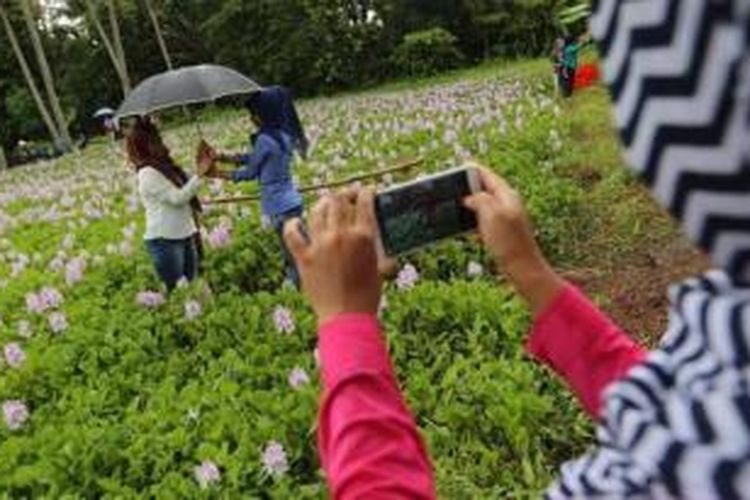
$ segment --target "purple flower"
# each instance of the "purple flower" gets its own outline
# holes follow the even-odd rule
[[[216,249],[225,247],[229,245],[231,238],[231,228],[226,224],[220,224],[209,232],[207,237],[208,241],[210,247]]]
[[[221,478],[220,472],[217,466],[213,461],[206,460],[194,468],[194,475],[201,488],[206,488],[212,484],[218,482]]]
[[[193,300],[189,300],[184,303],[185,317],[188,320],[193,320],[200,316],[202,312],[202,308],[201,304],[197,301]]]
[[[53,312],[48,319],[49,325],[53,333],[61,333],[66,330],[69,326],[65,314],[61,312]]]
[[[310,384],[310,379],[306,371],[299,367],[295,367],[290,373],[288,377],[289,385],[294,389],[298,389],[305,385]]]
[[[17,430],[21,428],[29,417],[29,413],[25,404],[19,400],[8,400],[3,403],[2,408],[4,417],[6,424],[10,430]]]
[[[52,287],[45,287],[39,292],[38,296],[39,298],[45,306],[45,310],[58,308],[63,302],[63,298],[60,292],[56,289]]]
[[[33,293],[27,293],[25,297],[26,304],[26,308],[29,313],[34,313],[39,314],[45,311],[45,307],[43,302],[37,294]]]
[[[414,266],[410,264],[406,264],[400,271],[397,276],[396,283],[397,287],[401,290],[407,290],[413,288],[419,279],[419,274]]]
[[[18,343],[8,343],[4,348],[4,356],[7,363],[10,367],[14,368],[18,368],[22,365],[26,358],[26,354],[25,353]]]
[[[484,272],[483,266],[475,261],[470,261],[467,267],[467,275],[470,277],[476,277],[481,276]]]
[[[24,338],[29,338],[32,336],[33,332],[31,328],[31,324],[25,320],[20,320],[17,326],[18,335]]]
[[[144,291],[137,294],[136,301],[138,304],[148,308],[155,308],[162,305],[166,302],[164,295],[158,292],[150,291]]]
[[[277,306],[273,314],[273,320],[276,328],[279,333],[291,333],[294,331],[295,327],[294,319],[292,313],[288,308],[281,306]]]
[[[262,459],[264,471],[269,475],[277,477],[282,475],[289,471],[289,466],[286,453],[281,444],[275,441],[270,441],[263,453]]]
[[[63,302],[63,298],[59,291],[51,287],[45,287],[38,293],[27,293],[25,297],[27,312],[39,314],[51,309],[54,309],[60,306]]]
[[[85,260],[79,257],[72,260],[66,265],[65,270],[65,279],[68,286],[72,286],[82,280],[84,271],[86,266]]]

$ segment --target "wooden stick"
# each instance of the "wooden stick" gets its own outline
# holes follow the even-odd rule
[[[322,184],[304,187],[299,190],[302,193],[306,193],[348,185],[356,182],[373,178],[381,177],[388,174],[410,169],[423,163],[424,158],[417,158],[408,160],[391,167],[366,174],[362,174],[345,179]],[[227,204],[250,201],[257,201],[261,199],[260,195],[218,198],[202,200],[203,204],[210,205]]]

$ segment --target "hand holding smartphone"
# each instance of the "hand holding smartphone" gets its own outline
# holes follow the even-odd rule
[[[477,228],[477,220],[475,214],[463,206],[464,198],[481,190],[478,171],[472,167],[460,167],[389,188],[377,194],[375,201],[375,209],[380,239],[379,250],[389,257],[401,255],[429,245],[441,240],[472,231]]]

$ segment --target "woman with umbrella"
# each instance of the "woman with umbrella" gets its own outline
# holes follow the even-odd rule
[[[238,182],[258,180],[261,188],[261,201],[263,213],[270,218],[279,237],[286,268],[286,278],[298,288],[300,283],[297,269],[282,237],[284,223],[290,219],[301,217],[303,210],[303,200],[292,179],[291,168],[295,149],[303,158],[307,155],[308,142],[292,100],[289,91],[277,86],[262,90],[252,95],[245,104],[258,131],[251,136],[249,153],[245,154],[221,154],[211,151],[214,159],[219,162],[235,164],[241,167],[231,173],[211,169],[209,175]]]
[[[158,275],[170,292],[181,279],[193,280],[198,273],[202,251],[198,222],[201,206],[196,194],[200,186],[200,178],[212,167],[212,159],[202,142],[197,158],[198,175],[190,177],[173,160],[156,127],[149,118],[138,117],[126,133],[126,146],[129,159],[137,171],[139,193],[146,212],[146,229],[144,239]]]

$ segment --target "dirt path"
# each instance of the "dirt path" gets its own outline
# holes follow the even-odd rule
[[[611,268],[591,269],[581,269],[564,272],[565,276],[583,289],[589,294],[601,300],[602,307],[620,326],[647,345],[654,346],[666,329],[668,312],[668,288],[670,284],[706,270],[710,264],[706,256],[683,237],[678,237],[670,245],[657,249],[649,249],[634,254],[621,264]]]

